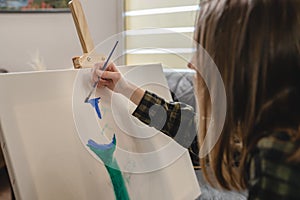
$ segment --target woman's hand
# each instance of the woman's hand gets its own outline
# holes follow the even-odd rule
[[[106,87],[115,92],[123,95],[129,99],[134,103],[138,105],[144,94],[144,90],[138,87],[125,79],[123,75],[121,74],[117,68],[114,63],[109,63],[105,71],[101,70],[104,64],[104,61],[103,63],[99,63],[94,66],[92,73],[92,79],[93,83],[97,82],[99,80],[97,87]]]
[[[122,74],[119,72],[114,63],[109,63],[105,71],[101,70],[104,64],[104,62],[102,63],[98,63],[94,66],[92,74],[92,80],[95,84],[95,82],[99,81],[97,87],[106,87],[115,92],[119,93],[119,92],[116,87],[117,84],[121,84],[120,80],[123,79]]]

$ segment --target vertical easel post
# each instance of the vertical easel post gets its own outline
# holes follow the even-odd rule
[[[97,63],[102,61],[105,60],[105,57],[100,55],[94,54],[92,54],[92,53],[94,49],[94,44],[90,33],[85,15],[83,11],[82,6],[79,0],[71,0],[68,4],[71,11],[77,32],[81,45],[83,53],[84,54],[80,57],[75,57],[72,59],[73,61],[74,68],[78,69],[79,68],[85,68],[92,67]]]

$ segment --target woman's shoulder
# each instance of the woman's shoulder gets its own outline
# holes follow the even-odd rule
[[[255,198],[262,199],[273,197],[276,199],[300,199],[300,163],[299,159],[292,160],[293,154],[299,150],[299,140],[296,140],[297,136],[295,134],[283,131],[276,131],[278,132],[273,132],[267,136],[263,137],[257,142],[255,147],[248,157],[249,175],[248,183],[249,191],[249,199]]]
[[[262,138],[256,143],[256,145],[254,149],[259,151],[261,155],[262,156],[267,157],[271,157],[271,158],[276,156],[276,159],[280,158],[278,156],[283,159],[286,159],[286,156],[294,152],[296,148],[299,148],[299,141],[297,141],[297,134],[292,132],[284,131],[275,131]]]

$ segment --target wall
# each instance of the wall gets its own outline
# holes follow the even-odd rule
[[[77,35],[75,26],[72,18],[71,13],[23,13],[0,13],[0,68],[5,68],[12,72],[33,70],[31,63],[38,58],[49,69],[62,69],[73,68],[71,57],[77,56],[82,54],[80,43]],[[98,0],[88,1],[84,0],[82,3],[88,22],[90,31],[95,44],[99,43],[115,33],[122,31],[122,0]]]

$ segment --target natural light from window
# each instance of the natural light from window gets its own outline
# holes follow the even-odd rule
[[[162,63],[164,67],[173,68],[186,68],[188,60],[192,55],[195,50],[193,46],[193,35],[195,20],[195,18],[199,9],[199,1],[193,0],[182,0],[178,1],[171,0],[163,1],[153,0],[150,4],[149,0],[125,0],[125,11],[124,15],[125,19],[126,41],[125,47],[126,49],[126,64],[131,65],[133,64]]]

